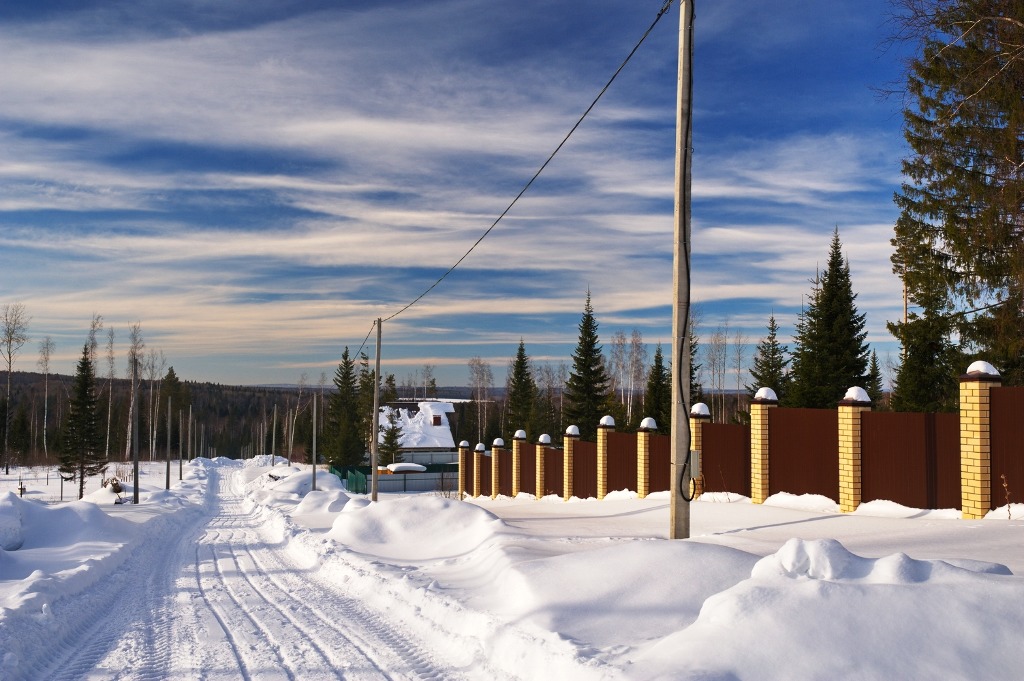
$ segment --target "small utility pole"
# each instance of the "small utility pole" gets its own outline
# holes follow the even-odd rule
[[[312,406],[313,433],[312,436],[312,482],[311,489],[316,491],[316,474],[318,457],[317,456],[316,430],[317,414],[317,408],[316,401],[314,398]]]
[[[271,452],[272,466],[276,464],[276,433],[277,411],[277,405],[275,402],[273,413],[273,421],[271,443]]]
[[[371,440],[371,500],[376,502],[378,493],[378,450],[381,376],[380,371],[381,343],[381,327],[382,321],[379,317],[376,322],[377,329],[375,367],[375,388],[374,392],[373,417],[372,421],[373,425]]]
[[[138,413],[139,409],[137,403],[132,410],[132,447],[133,469],[134,482],[133,503],[139,505],[139,457],[138,446],[139,434]],[[137,399],[138,387],[137,388],[138,366],[138,359],[137,355],[133,357],[132,370],[132,383],[133,387],[132,394],[133,400]]]
[[[179,409],[179,481],[183,480],[183,446],[184,442],[183,417],[182,409]]]
[[[168,396],[167,421],[167,437],[166,464],[165,489],[169,490],[170,486],[171,470],[171,431],[172,401],[171,396]]]
[[[691,482],[690,455],[690,434],[688,416],[690,360],[690,347],[688,330],[690,289],[690,245],[691,223],[690,217],[692,125],[692,75],[694,0],[682,0],[679,35],[678,98],[676,148],[674,257],[673,348],[671,467],[671,512],[669,538],[684,539],[690,537],[690,509],[689,498]]]

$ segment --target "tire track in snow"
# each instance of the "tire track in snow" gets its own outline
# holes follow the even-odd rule
[[[245,548],[259,574],[276,587],[282,594],[289,595],[302,591],[313,593],[313,597],[301,600],[303,607],[314,615],[317,620],[362,650],[375,650],[390,651],[403,668],[411,672],[405,677],[425,680],[436,679],[457,679],[463,676],[452,668],[442,669],[435,666],[425,652],[409,640],[394,631],[394,622],[385,619],[353,597],[342,594],[336,584],[321,582],[313,572],[303,576],[296,575],[294,566],[290,565],[281,557],[280,552],[266,549],[255,552],[250,544]],[[349,626],[343,629],[335,622],[340,614]],[[257,524],[257,529],[261,529],[263,524]]]

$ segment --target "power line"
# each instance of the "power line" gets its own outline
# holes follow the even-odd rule
[[[651,24],[607,82],[562,140],[510,203],[464,254],[443,274],[432,284],[417,297],[393,314],[381,321],[390,321],[416,304],[435,288],[464,261],[510,211],[536,180],[566,143],[603,96],[649,35],[663,16],[669,11],[673,0],[666,0]]]

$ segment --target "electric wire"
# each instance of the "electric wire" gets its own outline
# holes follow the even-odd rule
[[[452,273],[492,231],[529,189],[558,153],[607,91],[647,38],[660,20],[669,10],[674,0],[666,0],[651,24],[590,104],[562,140],[504,210],[462,256],[440,277],[417,297],[396,312],[380,321],[390,321],[415,305]]]
[[[689,333],[689,300],[691,279],[690,268],[690,247],[687,226],[689,222],[689,204],[685,197],[686,192],[680,190],[680,223],[683,227],[680,231],[680,256],[684,259],[687,299],[687,314],[682,315],[680,336],[677,340],[678,352],[676,359],[676,381],[684,407],[681,414],[676,414],[683,419],[688,419],[690,407],[688,397],[689,376],[683,376],[684,354],[687,350]],[[691,459],[691,435],[687,428],[686,457],[681,470],[678,491],[682,498],[688,503],[693,500],[694,495],[686,481],[690,475]],[[680,146],[683,157],[681,167],[684,171],[690,164],[691,116],[684,116],[684,127]],[[686,19],[687,47],[692,63],[695,12],[693,3],[689,3],[689,15]],[[693,76],[692,69],[687,69],[688,80],[686,84],[687,102],[693,102]],[[685,366],[689,367],[691,362],[686,362]]]

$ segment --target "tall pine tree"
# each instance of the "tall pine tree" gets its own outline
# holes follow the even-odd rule
[[[656,347],[652,364],[649,370],[644,403],[644,409],[645,415],[655,419],[659,432],[666,434],[671,432],[672,390],[670,368],[665,365],[660,342]]]
[[[837,228],[833,234],[826,270],[817,278],[808,306],[798,320],[794,351],[792,357],[792,381],[788,391],[787,407],[833,408],[851,386],[861,385],[864,381],[868,360],[865,324],[865,316],[857,311],[848,262],[843,257],[839,233]]]
[[[60,455],[60,472],[67,476],[75,475],[79,482],[79,499],[83,498],[86,478],[101,473],[108,463],[104,455],[104,445],[97,410],[94,367],[90,358],[90,349],[88,343],[83,346],[83,354],[77,366],[73,382],[70,406],[63,446]]]
[[[320,450],[336,468],[361,464],[365,454],[365,442],[361,436],[359,424],[358,401],[358,386],[354,360],[350,357],[347,345],[333,380],[336,391],[330,396],[325,423],[324,443]]]
[[[946,299],[941,307],[986,308],[981,314],[948,317],[957,323],[960,340],[972,344],[999,369],[1007,385],[1024,384],[1024,142],[1024,50],[1024,0],[898,0],[903,12],[897,14],[901,36],[915,40],[918,54],[908,62],[903,132],[913,153],[902,163],[906,181],[894,199],[901,211],[893,237],[909,298],[920,304],[919,287],[941,279]],[[901,336],[910,366],[904,380],[913,379],[913,367],[926,367],[929,354],[943,355],[933,339],[943,337],[942,320],[925,308],[924,318],[933,318]],[[917,385],[899,397],[914,395],[908,405],[930,400]],[[905,257],[917,248],[930,251],[926,258]],[[934,383],[945,391],[945,377]]]
[[[578,343],[573,354],[573,366],[566,384],[565,397],[566,402],[565,411],[566,420],[579,428],[581,437],[587,439],[595,438],[599,422],[607,410],[611,398],[609,389],[610,381],[606,371],[598,335],[598,325],[593,313],[590,293],[588,289],[583,315],[580,322]]]
[[[506,397],[507,411],[507,423],[510,430],[525,429],[529,438],[539,433],[533,433],[534,415],[537,408],[538,390],[532,374],[525,348],[524,342],[521,338],[516,355],[509,365],[508,390]]]
[[[752,365],[749,370],[751,381],[746,387],[750,397],[754,397],[760,388],[765,387],[772,389],[780,401],[785,399],[790,379],[787,369],[789,362],[787,346],[780,344],[778,340],[778,326],[773,313],[769,319],[767,336],[758,343]]]

